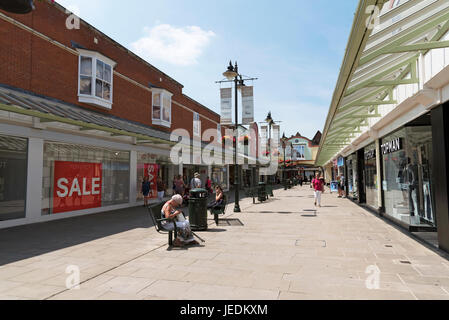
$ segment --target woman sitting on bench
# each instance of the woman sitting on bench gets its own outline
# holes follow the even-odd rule
[[[209,204],[207,208],[210,209],[217,209],[221,207],[222,206],[224,197],[224,193],[221,187],[220,186],[216,186],[216,196],[215,201]]]
[[[161,210],[161,214],[163,219],[170,219],[175,221],[179,234],[173,245],[178,247],[186,244],[190,244],[195,245],[199,243],[194,239],[194,236],[191,230],[189,222],[185,219],[182,211],[177,210],[177,206],[178,207],[182,205],[183,199],[181,195],[174,195],[171,200],[166,203]],[[163,221],[161,224],[165,230],[170,231],[174,231],[174,222]]]

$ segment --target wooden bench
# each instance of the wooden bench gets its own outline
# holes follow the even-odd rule
[[[174,230],[165,230],[162,224],[163,221],[173,222],[172,220],[168,219],[162,219],[161,211],[166,202],[163,202],[158,204],[154,205],[148,207],[150,217],[154,225],[157,232],[161,234],[167,234],[168,232],[168,242],[169,246],[173,246],[173,240],[177,238],[177,234],[178,234],[177,230],[176,223],[174,223]]]
[[[219,217],[220,215],[224,215],[226,213],[227,201],[227,196],[225,195],[224,194],[222,203],[221,205],[214,208],[210,209],[212,215],[214,215],[214,220],[217,226],[218,226],[219,222]]]

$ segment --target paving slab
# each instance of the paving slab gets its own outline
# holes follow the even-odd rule
[[[38,225],[0,231],[0,299],[117,300],[211,299],[262,300],[360,299],[365,300],[391,299],[422,300],[432,299],[445,300],[449,298],[449,266],[447,255],[433,251],[399,229],[346,199],[340,199],[334,194],[324,193],[322,208],[314,208],[312,191],[307,187],[296,187],[289,190],[275,190],[275,197],[262,204],[253,204],[251,199],[243,199],[241,203],[242,213],[233,213],[230,205],[222,223],[217,227],[211,219],[208,231],[197,233],[207,241],[200,246],[172,249],[168,248],[166,235],[157,234],[144,208],[136,208]],[[79,267],[81,283],[79,290],[70,290],[65,287],[68,266]],[[225,223],[227,219],[239,223]]]

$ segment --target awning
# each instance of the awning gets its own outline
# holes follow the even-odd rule
[[[97,131],[109,133],[112,136],[121,136],[132,137],[136,139],[136,144],[143,143],[148,143],[172,145],[174,143],[170,141],[170,134],[150,128],[147,126],[109,115],[102,114],[60,101],[53,99],[32,94],[0,85],[0,111],[8,112],[37,118],[41,124],[46,124],[57,123],[79,127],[79,130],[85,132],[90,131],[94,132]]]
[[[403,85],[417,85],[420,81],[420,73],[417,69],[418,59],[432,49],[449,47],[449,41],[443,41],[444,37],[449,30],[449,1],[429,0],[410,0],[402,2],[396,7],[390,8],[393,2],[384,0],[372,0],[370,1],[360,1],[355,18],[343,63],[330,108],[317,157],[316,164],[322,166],[338,155],[363,133],[369,131],[371,125],[380,119],[397,106],[399,102],[393,93],[394,88]],[[380,15],[380,24],[375,27],[366,21],[376,21],[378,12],[372,8],[373,4],[383,8]]]

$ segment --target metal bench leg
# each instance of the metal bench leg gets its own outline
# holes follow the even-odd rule
[[[173,246],[173,231],[170,231],[168,237],[169,237],[168,242],[169,242],[169,246]]]
[[[219,215],[215,213],[214,215],[214,219],[216,223],[217,227],[219,224]]]

